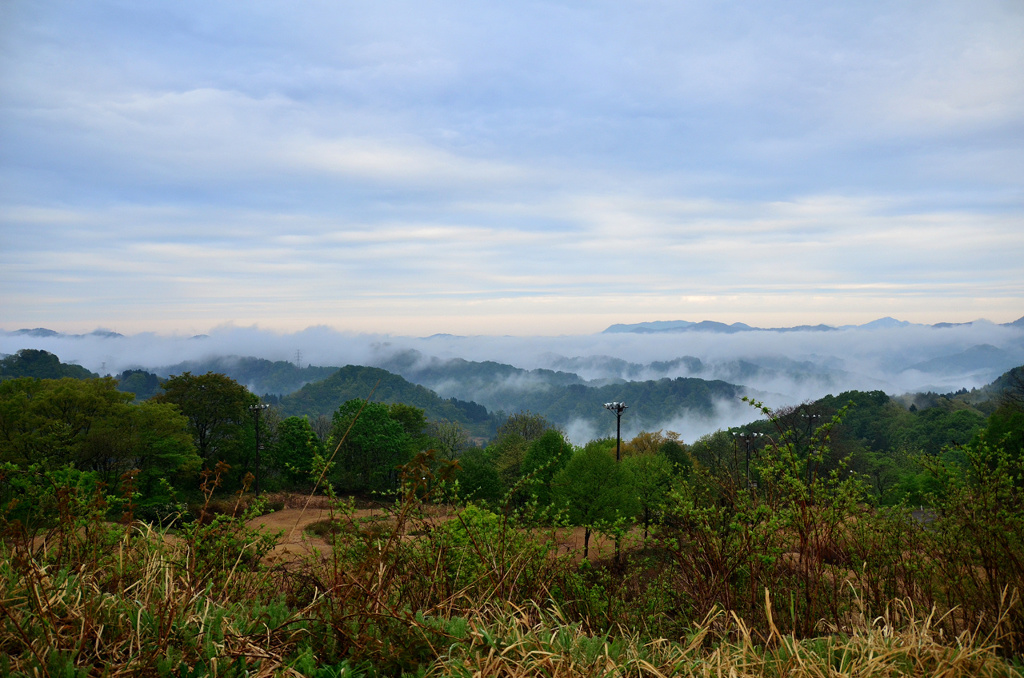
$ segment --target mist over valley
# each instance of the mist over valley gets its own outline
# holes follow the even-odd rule
[[[861,326],[763,329],[737,324],[675,322],[614,325],[598,334],[532,337],[439,335],[414,337],[346,333],[320,326],[293,333],[277,333],[254,327],[221,326],[202,336],[123,335],[104,330],[82,335],[63,334],[43,329],[7,331],[0,334],[0,353],[12,354],[23,348],[42,349],[99,374],[117,375],[126,370],[144,370],[165,377],[189,371],[196,374],[212,371],[227,374],[259,395],[289,396],[327,379],[345,365],[379,368],[432,391],[442,399],[480,405],[492,413],[528,410],[544,415],[577,443],[614,433],[614,420],[600,406],[615,399],[631,405],[623,419],[623,435],[661,429],[680,432],[685,440],[757,418],[757,413],[740,400],[745,395],[777,408],[851,390],[880,390],[892,395],[929,392],[944,393],[981,387],[1024,361],[1024,319],[1001,325],[982,320],[964,324],[917,325],[888,318]],[[458,414],[439,406],[449,417]],[[352,391],[351,398],[368,395]]]

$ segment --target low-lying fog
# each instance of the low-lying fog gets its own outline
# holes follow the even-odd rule
[[[100,374],[117,374],[126,369],[139,368],[159,372],[161,367],[219,356],[246,356],[316,365],[383,365],[398,352],[416,350],[423,364],[456,358],[503,363],[527,370],[541,368],[575,373],[587,381],[620,380],[636,381],[681,377],[718,379],[757,390],[772,405],[792,404],[848,390],[883,390],[891,395],[924,391],[947,392],[983,386],[1014,366],[1024,364],[1024,328],[979,321],[972,324],[946,327],[906,325],[877,328],[859,327],[826,331],[687,332],[646,334],[622,333],[536,337],[438,335],[424,338],[343,333],[323,326],[288,334],[276,333],[253,327],[220,327],[201,337],[163,336],[157,334],[54,336],[0,333],[0,353],[10,354],[24,348],[43,349]],[[663,426],[681,433],[686,441],[721,427],[753,420],[755,412],[742,403],[719,403],[713,420],[682,414]],[[587,421],[563,425],[575,442],[609,434],[606,430],[595,431]],[[532,389],[531,375],[520,373],[493,388]],[[475,399],[455,381],[434,387],[444,396]],[[626,416],[623,420],[624,435],[632,433]]]

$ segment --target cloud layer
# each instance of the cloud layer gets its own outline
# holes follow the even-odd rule
[[[81,332],[103,325],[122,331],[202,332],[225,321],[291,331],[320,324],[359,332],[517,334],[587,333],[617,322],[686,317],[769,324],[863,322],[886,314],[919,321],[1013,320],[1024,313],[1024,181],[1024,10],[1018,4],[984,0],[831,6],[808,2],[722,6],[718,3],[375,3],[360,7],[332,3],[216,5],[194,2],[6,3],[0,10],[0,288],[5,329],[39,325]]]

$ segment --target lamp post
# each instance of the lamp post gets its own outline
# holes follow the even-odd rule
[[[740,440],[743,440],[745,445],[745,451],[746,467],[745,471],[747,488],[750,489],[750,475],[749,471],[750,453],[750,446],[751,442],[764,435],[763,433],[753,432],[737,432],[733,431],[733,436]]]
[[[628,406],[624,403],[619,402],[604,403],[604,407],[616,414],[617,422],[617,434],[616,457],[617,463],[621,458],[621,417],[622,413]]]
[[[808,412],[806,411],[801,414],[802,418],[806,420],[808,426],[807,463],[807,479],[808,487],[812,481],[811,451],[814,433],[816,429],[816,422],[820,419],[822,415],[818,413]]]
[[[255,459],[254,490],[257,497],[260,493],[261,458],[260,457],[261,448],[260,437],[260,413],[270,407],[270,404],[259,403],[250,406],[249,409],[253,412],[255,421],[255,436],[256,450]]]

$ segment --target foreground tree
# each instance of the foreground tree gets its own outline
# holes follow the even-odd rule
[[[268,463],[268,470],[281,478],[290,486],[303,485],[308,482],[314,456],[324,454],[324,445],[313,429],[307,417],[287,417],[277,425],[276,438]]]
[[[552,427],[544,416],[526,411],[511,414],[499,427],[497,433],[498,440],[510,435],[518,435],[528,443],[540,437],[543,433]]]
[[[117,377],[119,390],[134,394],[136,402],[147,400],[160,393],[161,380],[158,375],[142,370],[125,370]]]
[[[201,465],[188,432],[188,422],[173,404],[148,402],[140,405],[131,405],[132,395],[120,392],[111,378],[81,380],[69,378],[55,380],[23,378],[0,382],[0,462],[8,462],[22,468],[34,467],[50,470],[75,468],[113,489],[128,472],[135,471],[133,484],[145,501],[154,501],[168,493],[171,486],[189,479]]]
[[[621,462],[629,473],[633,483],[632,489],[638,510],[638,516],[644,528],[644,539],[646,543],[649,530],[665,502],[673,480],[673,465],[666,457],[656,453],[634,454]]]
[[[328,445],[329,454],[337,447],[335,480],[342,491],[360,493],[393,491],[397,483],[397,467],[409,461],[411,457],[410,447],[411,437],[401,422],[392,417],[388,406],[380,403],[368,403],[359,399],[353,399],[340,406],[333,416],[332,431]]]
[[[532,495],[540,507],[551,505],[553,479],[568,463],[574,452],[573,446],[565,440],[564,436],[557,430],[548,429],[530,444],[523,459],[522,470],[525,475],[531,476]]]
[[[54,379],[21,378],[0,382],[0,460],[23,465],[39,463],[51,468],[70,465],[80,468],[89,464],[89,458],[97,454],[96,428],[108,425],[128,411],[128,403],[133,396],[117,392],[114,381],[110,378],[82,380],[70,378]]]
[[[637,512],[637,504],[632,491],[632,482],[629,471],[599,446],[587,446],[573,456],[553,480],[554,500],[557,505],[566,508],[570,524],[584,527],[584,558],[588,558],[590,537],[594,528],[600,525],[610,525],[631,519]]]
[[[210,372],[199,376],[186,372],[180,375],[171,377],[162,386],[164,392],[152,399],[156,402],[171,403],[177,406],[188,420],[196,448],[204,464],[211,468],[220,461],[245,469],[252,462],[254,439],[249,430],[253,428],[253,421],[249,408],[258,403],[258,398],[232,379],[224,375]]]
[[[460,496],[469,501],[476,501],[497,502],[501,497],[503,490],[501,478],[488,452],[478,448],[469,448],[458,460],[458,468],[456,475],[460,490]]]

